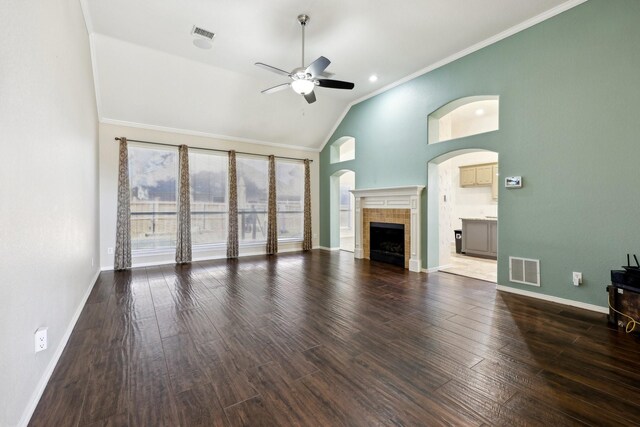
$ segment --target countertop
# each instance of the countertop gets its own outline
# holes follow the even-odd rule
[[[479,217],[470,217],[466,218],[459,218],[464,221],[466,220],[469,221],[488,221],[497,222],[498,218]]]

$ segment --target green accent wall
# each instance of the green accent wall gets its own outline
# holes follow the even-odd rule
[[[338,246],[331,234],[330,201],[330,176],[339,170],[347,169],[355,171],[357,189],[426,184],[426,192],[431,191],[427,177],[427,162],[447,153],[464,149],[484,149],[499,152],[500,176],[523,175],[523,188],[518,190],[499,188],[499,239],[498,284],[601,306],[608,305],[604,286],[609,283],[609,271],[623,265],[626,253],[640,253],[640,0],[590,0],[555,17],[353,106],[330,139],[320,155],[321,204],[321,246]],[[428,146],[427,115],[454,99],[476,95],[500,95],[500,130]],[[508,256],[540,259],[541,288],[509,282]],[[345,163],[329,164],[330,143],[343,136],[353,136],[356,140],[356,159]],[[427,193],[423,198],[423,269],[427,264]],[[583,285],[575,288],[571,282],[573,270],[583,272]]]

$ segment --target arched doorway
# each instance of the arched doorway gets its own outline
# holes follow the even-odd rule
[[[498,153],[492,151],[477,149],[468,149],[450,152],[436,158],[429,162],[428,167],[429,188],[427,205],[428,231],[428,268],[432,271],[443,271],[497,283],[497,239],[499,202],[498,187]]]
[[[353,252],[355,245],[355,198],[351,192],[355,187],[355,173],[350,170],[341,170],[334,173],[331,177],[331,222],[331,248]]]

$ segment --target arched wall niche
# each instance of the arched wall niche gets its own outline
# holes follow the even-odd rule
[[[432,144],[498,130],[499,126],[499,95],[484,95],[482,96],[472,96],[458,99],[444,105],[433,112],[428,117],[428,124],[429,130],[428,143]]]
[[[355,138],[350,136],[345,136],[338,139],[331,144],[330,153],[330,163],[332,164],[356,159],[355,158]]]

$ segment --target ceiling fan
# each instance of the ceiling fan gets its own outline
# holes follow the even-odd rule
[[[302,66],[289,72],[260,62],[255,63],[255,65],[280,75],[289,77],[292,81],[275,86],[261,91],[261,93],[267,94],[276,92],[290,87],[297,93],[303,96],[308,103],[310,104],[316,101],[316,97],[314,91],[315,86],[336,89],[345,89],[350,90],[354,88],[354,83],[343,81],[321,78],[326,75],[325,71],[331,62],[326,57],[321,56],[305,68],[304,57],[305,27],[310,18],[307,14],[301,14],[297,18],[302,30]]]

